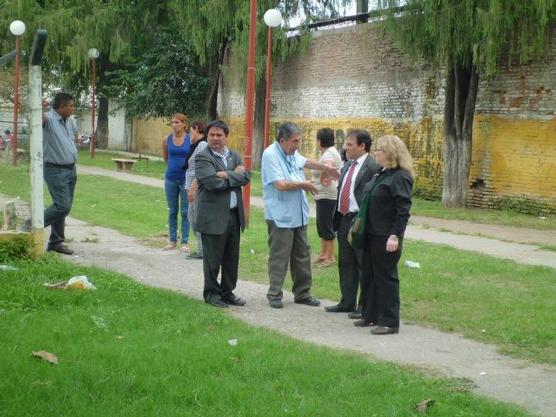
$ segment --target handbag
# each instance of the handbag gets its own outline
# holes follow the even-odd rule
[[[361,249],[365,246],[366,242],[366,230],[367,214],[370,197],[372,193],[368,193],[365,197],[361,208],[357,214],[354,218],[350,227],[347,237],[348,243],[355,249]]]

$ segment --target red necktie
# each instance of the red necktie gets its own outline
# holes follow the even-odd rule
[[[351,187],[352,179],[355,168],[357,161],[355,160],[352,162],[344,182],[343,181],[343,185],[340,196],[339,212],[344,216],[349,210],[350,191]]]

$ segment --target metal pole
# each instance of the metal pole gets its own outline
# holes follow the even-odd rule
[[[269,146],[270,126],[270,111],[271,101],[270,97],[271,87],[271,79],[272,57],[272,27],[268,26],[267,47],[267,53],[266,76],[266,86],[265,105],[264,128],[264,150]]]
[[[18,122],[19,100],[19,58],[20,40],[20,36],[15,36],[15,53],[16,51],[15,60],[14,87],[14,101],[13,106],[14,110],[13,115],[13,124],[12,147],[12,162],[15,167],[17,164],[17,144]]]
[[[95,119],[96,99],[96,60],[92,58],[92,134],[90,142],[90,155],[91,159],[94,159],[94,155],[96,143]]]
[[[244,157],[244,165],[247,170],[251,172],[252,164],[253,126],[254,116],[254,103],[255,81],[255,46],[256,20],[257,4],[256,0],[250,0],[250,21],[249,44],[249,54],[247,74],[246,107],[246,118],[245,122],[246,134],[246,139]],[[250,183],[244,187],[243,200],[246,227],[248,227],[249,223],[250,205]]]

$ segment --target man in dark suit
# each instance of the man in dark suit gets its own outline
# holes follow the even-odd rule
[[[238,277],[240,233],[244,228],[244,213],[241,187],[249,183],[250,174],[242,164],[240,156],[227,148],[228,125],[218,120],[210,123],[207,127],[207,136],[208,146],[195,157],[195,172],[198,185],[198,216],[195,230],[201,234],[203,249],[204,286],[203,295],[205,302],[217,307],[225,308],[229,305],[243,306],[246,302],[233,293]],[[221,282],[217,280],[219,269],[222,269]]]
[[[357,214],[365,196],[363,191],[365,186],[379,170],[379,166],[374,159],[369,156],[369,152],[371,144],[371,136],[366,130],[355,129],[348,132],[344,145],[347,161],[343,167],[338,187],[338,193],[336,210],[334,214],[334,226],[337,232],[339,252],[338,262],[341,299],[337,305],[325,307],[328,312],[356,312],[351,314],[349,318],[359,318],[364,290],[362,287],[356,311],[357,294],[361,279],[362,251],[352,248],[348,242],[347,238],[350,227],[354,218]]]

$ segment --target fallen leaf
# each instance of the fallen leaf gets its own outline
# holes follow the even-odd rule
[[[416,411],[421,413],[425,412],[434,404],[435,400],[431,399],[425,399],[417,404],[416,407]]]
[[[53,354],[49,352],[45,351],[32,351],[32,356],[36,357],[51,363],[54,364],[58,364],[58,357]]]

